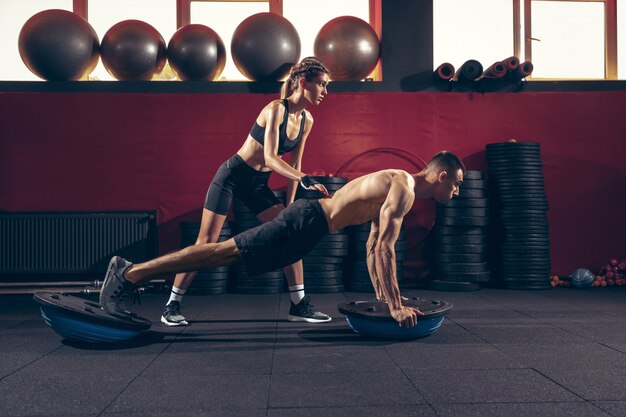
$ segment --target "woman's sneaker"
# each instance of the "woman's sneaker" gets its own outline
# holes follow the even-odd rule
[[[161,318],[161,322],[168,326],[184,326],[189,325],[185,318],[180,312],[181,307],[179,301],[172,300],[165,308],[163,314]]]
[[[316,312],[311,309],[310,298],[309,296],[305,296],[296,306],[292,301],[288,317],[288,321],[299,322],[320,323],[324,322],[328,322],[333,319],[329,316],[320,312]]]

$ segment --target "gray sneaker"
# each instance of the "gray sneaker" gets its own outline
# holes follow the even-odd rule
[[[310,296],[306,296],[296,305],[291,301],[290,312],[289,310],[288,320],[294,322],[304,322],[315,323],[330,322],[333,318],[323,313],[314,311],[310,308],[314,306],[310,304]]]
[[[130,296],[136,293],[138,286],[130,282],[123,277],[124,272],[134,264],[118,256],[114,256],[110,261],[100,294],[100,304],[104,311],[112,315],[117,315],[122,314],[126,315],[131,313],[127,309],[125,301]]]
[[[180,312],[181,307],[179,301],[174,300],[169,303],[165,308],[161,318],[161,322],[168,326],[184,326],[189,325],[185,318]]]

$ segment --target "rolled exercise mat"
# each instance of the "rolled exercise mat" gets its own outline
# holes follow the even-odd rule
[[[503,64],[507,66],[507,72],[510,72],[515,70],[519,67],[520,63],[519,59],[515,56],[511,56],[511,57],[505,59],[501,61]]]
[[[482,73],[475,81],[479,81],[482,79],[499,79],[504,77],[507,73],[508,69],[506,65],[502,62],[498,61],[493,64]]]
[[[472,82],[482,74],[483,70],[483,66],[479,61],[470,59],[465,62],[457,71],[451,81],[467,82]]]
[[[511,72],[511,74],[512,78],[516,79],[520,79],[528,77],[533,72],[534,68],[533,64],[529,61],[523,61],[525,62],[521,63],[517,69]]]
[[[437,81],[448,81],[452,79],[455,74],[455,69],[453,65],[449,63],[445,62],[438,66],[433,73],[434,79]]]

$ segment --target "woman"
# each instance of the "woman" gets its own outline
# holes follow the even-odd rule
[[[329,73],[325,66],[316,58],[308,57],[292,67],[288,77],[281,89],[281,99],[272,101],[262,109],[244,143],[238,152],[220,166],[207,192],[197,244],[216,242],[228,213],[234,196],[242,200],[261,222],[266,222],[276,217],[285,207],[267,186],[270,174],[274,171],[290,180],[286,192],[286,204],[293,203],[298,182],[306,189],[319,191],[330,198],[326,188],[300,171],[305,144],[313,124],[313,119],[306,106],[319,105],[327,93]],[[291,306],[288,317],[289,321],[303,321],[315,323],[331,321],[329,315],[312,311],[304,290],[302,261],[283,268],[289,287]],[[164,324],[171,326],[188,325],[187,321],[180,313],[180,301],[192,282],[197,272],[176,274],[171,294],[161,319]],[[280,157],[285,153],[291,153],[290,163],[283,161]]]

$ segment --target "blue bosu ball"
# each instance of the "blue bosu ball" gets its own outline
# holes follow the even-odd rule
[[[351,328],[361,335],[380,338],[401,339],[415,339],[424,337],[433,333],[441,326],[448,311],[452,308],[452,304],[442,301],[426,300],[418,298],[413,298],[402,303],[404,306],[417,308],[425,315],[417,317],[417,325],[411,328],[402,328],[390,315],[387,303],[379,301],[352,301],[348,303],[338,304],[338,310],[346,316],[346,320]]]
[[[103,311],[98,303],[70,295],[52,292],[36,292],[33,298],[40,306],[41,313],[45,323],[60,335],[70,340],[94,343],[108,343],[126,341],[134,338],[152,326],[150,321],[134,314],[112,316]]]

